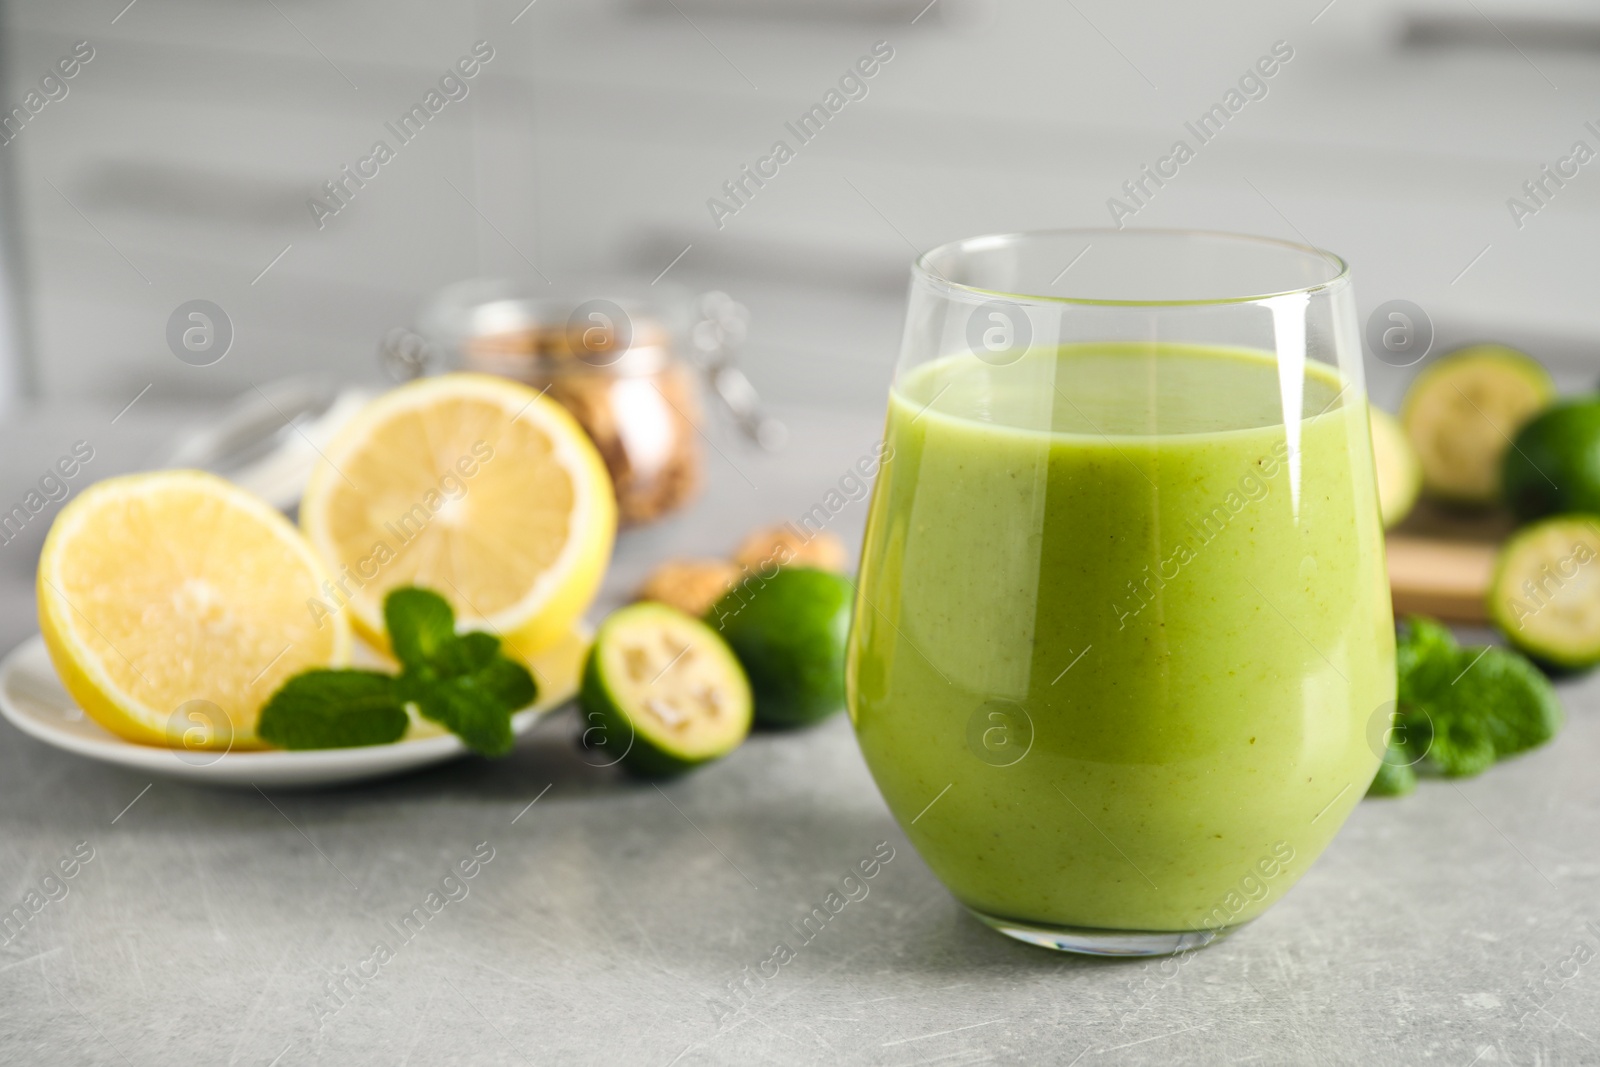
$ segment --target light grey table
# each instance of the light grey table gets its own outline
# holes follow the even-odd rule
[[[146,778],[58,752],[0,725],[0,908],[19,901],[76,848],[94,854],[0,954],[0,1062],[88,1064],[965,1064],[982,1063],[1543,1064],[1600,1062],[1600,922],[1600,742],[1600,686],[1583,680],[1562,685],[1571,720],[1555,744],[1460,785],[1426,781],[1411,799],[1364,802],[1330,849],[1286,899],[1234,938],[1177,962],[1108,961],[1055,954],[1007,941],[968,918],[913,852],[877,795],[842,715],[808,732],[757,735],[725,761],[661,787],[593,767],[573,744],[579,725],[570,710],[543,722],[505,761],[466,760],[389,782],[317,793],[224,792]],[[787,412],[795,437],[783,458],[761,458],[720,439],[707,495],[688,515],[622,539],[606,596],[613,602],[659,557],[723,551],[749,526],[803,513],[876,441],[877,416]],[[148,398],[112,424],[115,407],[55,407],[11,420],[0,433],[0,504],[8,504],[77,438],[97,448],[87,478],[147,464],[187,413]],[[861,900],[850,903],[774,977],[735,1002],[730,990],[881,841],[895,851]],[[0,550],[0,639],[8,648],[34,631],[31,575],[43,524]],[[404,941],[390,926],[444,885],[456,897]],[[858,539],[866,506],[852,502],[833,521],[846,541]],[[493,851],[469,881],[441,882],[455,865]],[[343,982],[343,1007],[326,991]]]

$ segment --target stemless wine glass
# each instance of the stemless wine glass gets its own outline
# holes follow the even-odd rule
[[[1346,265],[1330,253],[1281,241],[1211,233],[1127,230],[1038,232],[962,240],[927,253],[914,266],[902,349],[889,400],[884,458],[871,503],[847,666],[849,711],[866,761],[893,814],[935,874],[982,921],[1010,936],[1047,947],[1098,954],[1159,955],[1207,944],[1264,911],[1307,870],[1361,798],[1377,768],[1395,694],[1394,639],[1354,304]]]

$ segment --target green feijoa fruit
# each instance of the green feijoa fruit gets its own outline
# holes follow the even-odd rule
[[[1528,422],[1514,438],[1514,446],[1506,451],[1502,467],[1502,479],[1505,501],[1522,521],[1571,512],[1600,513],[1600,402],[1592,398],[1559,403]]]
[[[621,763],[636,773],[653,776],[678,774],[730,753],[748,736],[752,721],[752,694],[743,668],[724,640],[705,623],[660,603],[642,602],[621,609],[602,622],[586,661],[579,693],[588,726],[586,736],[599,731],[608,751],[618,752]]]
[[[812,568],[785,567],[769,578],[751,577],[720,598],[708,612],[707,621],[723,635],[747,671],[755,695],[755,719],[763,725],[792,726],[816,722],[842,709],[845,697],[845,649],[854,590],[850,582],[837,574]]]
[[[1407,517],[1415,505],[1422,483],[1421,469],[1415,450],[1396,419],[1376,406],[1368,409],[1382,523],[1385,529],[1395,526]]]
[[[1536,414],[1555,400],[1556,389],[1547,371],[1534,359],[1507,346],[1483,344],[1460,349],[1444,356],[1421,373],[1411,385],[1402,404],[1401,421],[1417,453],[1427,494],[1439,500],[1471,505],[1490,505],[1499,498],[1502,458],[1512,437]]]
[[[1600,662],[1600,518],[1587,515],[1569,515],[1550,518],[1520,529],[1501,549],[1488,596],[1488,610],[1511,644],[1538,661],[1569,670],[1584,669]]]

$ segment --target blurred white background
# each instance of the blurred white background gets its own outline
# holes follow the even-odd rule
[[[1600,162],[1585,167],[1518,229],[1506,201],[1582,138],[1599,150],[1600,14],[1592,5],[1388,0],[1118,3],[1108,0],[772,0],[402,0],[15,0],[4,5],[4,110],[16,106],[79,40],[95,55],[0,151],[4,261],[14,300],[0,309],[17,347],[0,389],[45,397],[130,397],[151,382],[167,397],[228,394],[297,370],[377,380],[376,341],[441,285],[475,274],[545,275],[556,292],[600,273],[650,281],[687,247],[667,281],[730,290],[754,313],[746,367],[773,402],[879,407],[897,345],[907,266],[914,250],[985,231],[1109,224],[1108,202],[1281,39],[1295,57],[1133,220],[1134,225],[1230,229],[1312,241],[1351,260],[1363,312],[1399,297],[1426,308],[1445,343],[1483,337],[1516,341],[1553,365],[1569,387],[1599,374],[1600,302],[1594,298]],[[879,40],[895,50],[863,100],[852,103],[719,230],[705,202],[776,139]],[[321,230],[306,204],[343,165],[352,164],[479,39],[495,50],[463,101],[450,104]],[[231,354],[211,368],[186,367],[166,349],[166,320],[176,306],[200,297],[223,306],[237,331]],[[1405,374],[1368,360],[1375,396],[1390,401]]]

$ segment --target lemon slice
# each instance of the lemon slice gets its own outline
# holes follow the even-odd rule
[[[579,425],[560,405],[524,385],[488,375],[452,374],[410,382],[374,400],[336,437],[313,472],[300,507],[300,521],[315,550],[333,573],[333,589],[321,611],[349,615],[358,633],[384,649],[383,596],[394,587],[417,584],[450,600],[460,628],[490,630],[526,660],[564,639],[599,589],[616,532],[616,507],[611,482],[599,454]]]
[[[310,667],[342,663],[349,653],[349,629],[341,617],[318,617],[307,604],[324,594],[325,572],[303,537],[280,512],[221,478],[198,471],[168,471],[115,478],[95,484],[61,511],[44,543],[38,571],[39,624],[53,662],[68,691],[91,717],[112,732],[140,742],[194,749],[259,748],[254,731],[259,708],[286,678]]]

